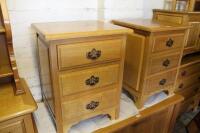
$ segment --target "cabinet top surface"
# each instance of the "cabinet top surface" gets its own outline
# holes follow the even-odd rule
[[[28,89],[26,84],[24,80],[21,81],[25,89],[26,93],[21,95],[15,96],[13,91],[13,87],[11,83],[0,85],[0,122],[17,117],[22,115],[31,113],[36,110],[37,106],[29,90]]]
[[[50,40],[65,39],[81,37],[98,36],[106,35],[125,34],[133,31],[130,29],[118,26],[112,24],[106,23],[99,21],[72,21],[70,22],[55,22],[41,23],[37,23],[32,25],[35,29],[37,33],[38,33],[45,38],[43,39]]]
[[[119,20],[113,20],[113,23],[119,25],[127,27],[134,29],[146,31],[151,32],[155,32],[171,30],[179,30],[186,29],[190,26],[187,25],[183,26],[185,25],[176,25],[171,23],[167,23],[155,21],[151,19],[121,19]]]
[[[200,12],[196,12],[182,11],[175,11],[162,9],[153,9],[154,12],[159,12],[172,13],[177,14],[190,15],[188,14],[200,15]]]

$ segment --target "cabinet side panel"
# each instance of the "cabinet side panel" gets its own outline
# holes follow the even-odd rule
[[[142,67],[143,58],[144,50],[145,38],[141,36],[133,34],[132,34],[128,36],[127,40],[126,53],[125,61],[124,78],[124,84],[128,86],[137,90],[139,89],[139,83]]]
[[[38,44],[39,56],[40,72],[40,76],[42,91],[44,100],[46,100],[52,112],[54,113],[54,104],[53,91],[51,83],[51,79],[49,59],[49,50],[48,48],[43,41],[39,38],[38,39]]]

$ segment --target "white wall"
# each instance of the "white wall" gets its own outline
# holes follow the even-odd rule
[[[78,0],[7,0],[7,2],[10,18],[12,28],[14,47],[18,67],[20,76],[25,78],[36,100],[41,99],[40,90],[40,84],[39,79],[37,62],[36,53],[36,49],[35,36],[33,30],[32,32],[31,24],[37,22],[56,21],[77,20],[92,19],[96,19],[97,15],[97,0],[82,0],[84,1]]]
[[[144,17],[147,18],[151,18],[153,14],[152,9],[163,9],[164,5],[164,1],[166,0],[143,0],[144,6],[143,4],[144,12]]]
[[[36,22],[59,21],[84,20],[92,20],[99,19],[108,21],[112,19],[121,18],[127,18],[129,17],[134,18],[143,17],[143,15],[155,5],[161,5],[161,0],[150,0],[154,1],[149,5],[145,3],[145,1],[151,1],[149,0],[91,0],[7,0],[7,2],[10,18],[12,28],[13,38],[15,53],[19,70],[20,76],[26,79],[31,90],[36,100],[40,100],[41,99],[39,78],[37,62],[36,49],[35,36],[33,30],[32,32],[31,24]],[[147,8],[144,11],[143,8]]]

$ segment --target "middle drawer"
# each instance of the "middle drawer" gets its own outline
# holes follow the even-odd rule
[[[158,72],[165,71],[163,70],[168,70],[174,68],[178,66],[180,57],[180,53],[175,53],[177,54],[165,55],[157,57],[152,57],[150,61],[148,73],[150,76],[150,74],[154,74]]]
[[[61,72],[60,76],[59,74],[60,87],[62,91],[63,96],[77,93],[101,87],[114,84],[118,82],[119,76],[119,64],[115,64],[111,65],[95,68],[88,69],[79,71],[71,72],[65,71],[67,72]]]

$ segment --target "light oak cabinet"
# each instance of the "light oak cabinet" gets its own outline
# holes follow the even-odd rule
[[[75,22],[67,22],[49,23],[35,24],[33,25],[36,30],[37,34],[38,49],[40,69],[40,77],[42,85],[43,98],[51,113],[56,123],[58,133],[66,133],[72,125],[89,118],[102,114],[108,114],[112,120],[118,118],[119,112],[119,104],[122,85],[125,52],[126,40],[126,33],[132,32],[131,30],[121,27],[96,21],[77,21]]]
[[[200,100],[199,96],[200,80],[200,13],[198,12],[185,12],[173,11],[161,10],[155,9],[154,11],[153,9],[154,15],[154,20],[159,21],[166,21],[170,20],[172,23],[180,25],[190,25],[189,29],[187,43],[184,48],[184,56],[182,56],[181,66],[180,67],[178,77],[176,82],[175,91],[177,93],[182,95],[185,99],[181,104],[181,108],[179,114],[192,110],[198,107]]]
[[[187,30],[188,26],[176,26],[170,23],[159,23],[152,20],[142,19],[125,19],[123,20],[113,20],[114,24],[126,27],[133,29],[134,33],[128,36],[126,51],[125,64],[124,76],[123,87],[131,93],[134,98],[136,105],[140,108],[142,108],[144,104],[150,97],[159,92],[163,91],[170,95],[174,92],[176,79],[178,73],[178,69],[180,65],[184,46],[186,42]]]

